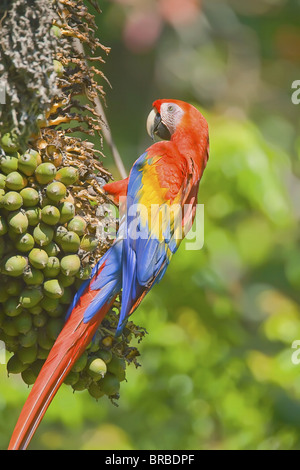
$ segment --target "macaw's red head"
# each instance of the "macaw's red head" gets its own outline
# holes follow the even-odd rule
[[[153,109],[148,116],[147,125],[148,134],[155,140],[172,140],[173,137],[183,132],[193,134],[199,138],[200,136],[204,137],[208,136],[208,126],[206,121],[202,114],[193,106],[183,101],[168,99],[163,99],[157,100],[153,103]]]

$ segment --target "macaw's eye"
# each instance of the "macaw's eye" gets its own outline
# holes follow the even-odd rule
[[[167,107],[168,112],[172,113],[173,111],[174,113],[174,109],[175,109],[173,105],[168,105],[168,109]]]

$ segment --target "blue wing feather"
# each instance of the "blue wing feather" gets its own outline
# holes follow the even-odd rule
[[[121,268],[122,256],[122,240],[118,240],[105,254],[94,267],[92,271],[91,278],[83,283],[75,295],[73,301],[68,310],[66,318],[67,319],[77,304],[87,288],[99,291],[85,311],[83,320],[85,324],[102,308],[105,303],[110,302],[111,299],[120,292],[122,285],[122,272]]]
[[[171,256],[178,248],[178,244],[173,239],[173,234],[170,228],[170,224],[167,225],[163,233],[163,239],[159,240],[149,229],[148,224],[139,214],[130,210],[135,204],[139,204],[143,191],[148,191],[142,185],[143,172],[147,171],[147,165],[151,164],[155,164],[155,160],[148,161],[148,154],[144,153],[136,162],[131,171],[129,179],[127,195],[127,236],[124,241],[123,250],[122,288],[123,286],[122,303],[117,335],[120,334],[126,322],[127,317],[138,300],[145,290],[150,290],[154,284],[160,281],[165,273]],[[165,202],[162,195],[162,207]],[[169,242],[171,245],[172,250],[169,250]]]
[[[99,292],[94,298],[84,313],[84,323],[88,322],[104,305],[106,303],[108,303],[120,292],[122,284],[122,272],[121,268],[123,244],[123,240],[117,240],[104,256],[101,263],[100,267],[96,273],[90,284],[90,290],[98,290]]]

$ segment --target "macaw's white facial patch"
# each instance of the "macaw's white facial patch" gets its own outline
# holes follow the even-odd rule
[[[161,105],[161,109],[160,111],[162,123],[167,127],[171,135],[175,134],[176,129],[182,118],[184,114],[184,112],[179,105],[178,105],[174,103],[164,103]]]

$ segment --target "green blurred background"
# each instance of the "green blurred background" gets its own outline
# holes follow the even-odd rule
[[[134,321],[150,332],[140,346],[142,368],[131,366],[121,387],[119,406],[115,408],[106,398],[96,402],[85,392],[72,394],[69,387],[63,386],[48,411],[31,445],[33,449],[300,449],[300,365],[292,363],[292,343],[300,338],[300,253],[299,248],[300,186],[300,141],[298,135],[300,120],[300,106],[292,104],[292,82],[300,78],[300,0],[253,0],[247,3],[236,0],[101,0],[103,14],[97,16],[100,40],[112,49],[103,69],[113,89],[106,84],[107,115],[114,137],[128,171],[134,161],[150,143],[145,131],[145,120],[155,98],[175,98],[185,100],[199,106],[209,122],[211,145],[209,162],[200,186],[199,201],[205,205],[205,243],[202,251],[187,251],[183,243],[171,264],[162,283],[149,294],[133,317]],[[0,448],[5,449],[15,422],[29,390],[18,377],[7,378],[5,366],[0,365],[1,386],[0,399]],[[107,158],[104,163],[118,179],[109,150],[105,148]]]

